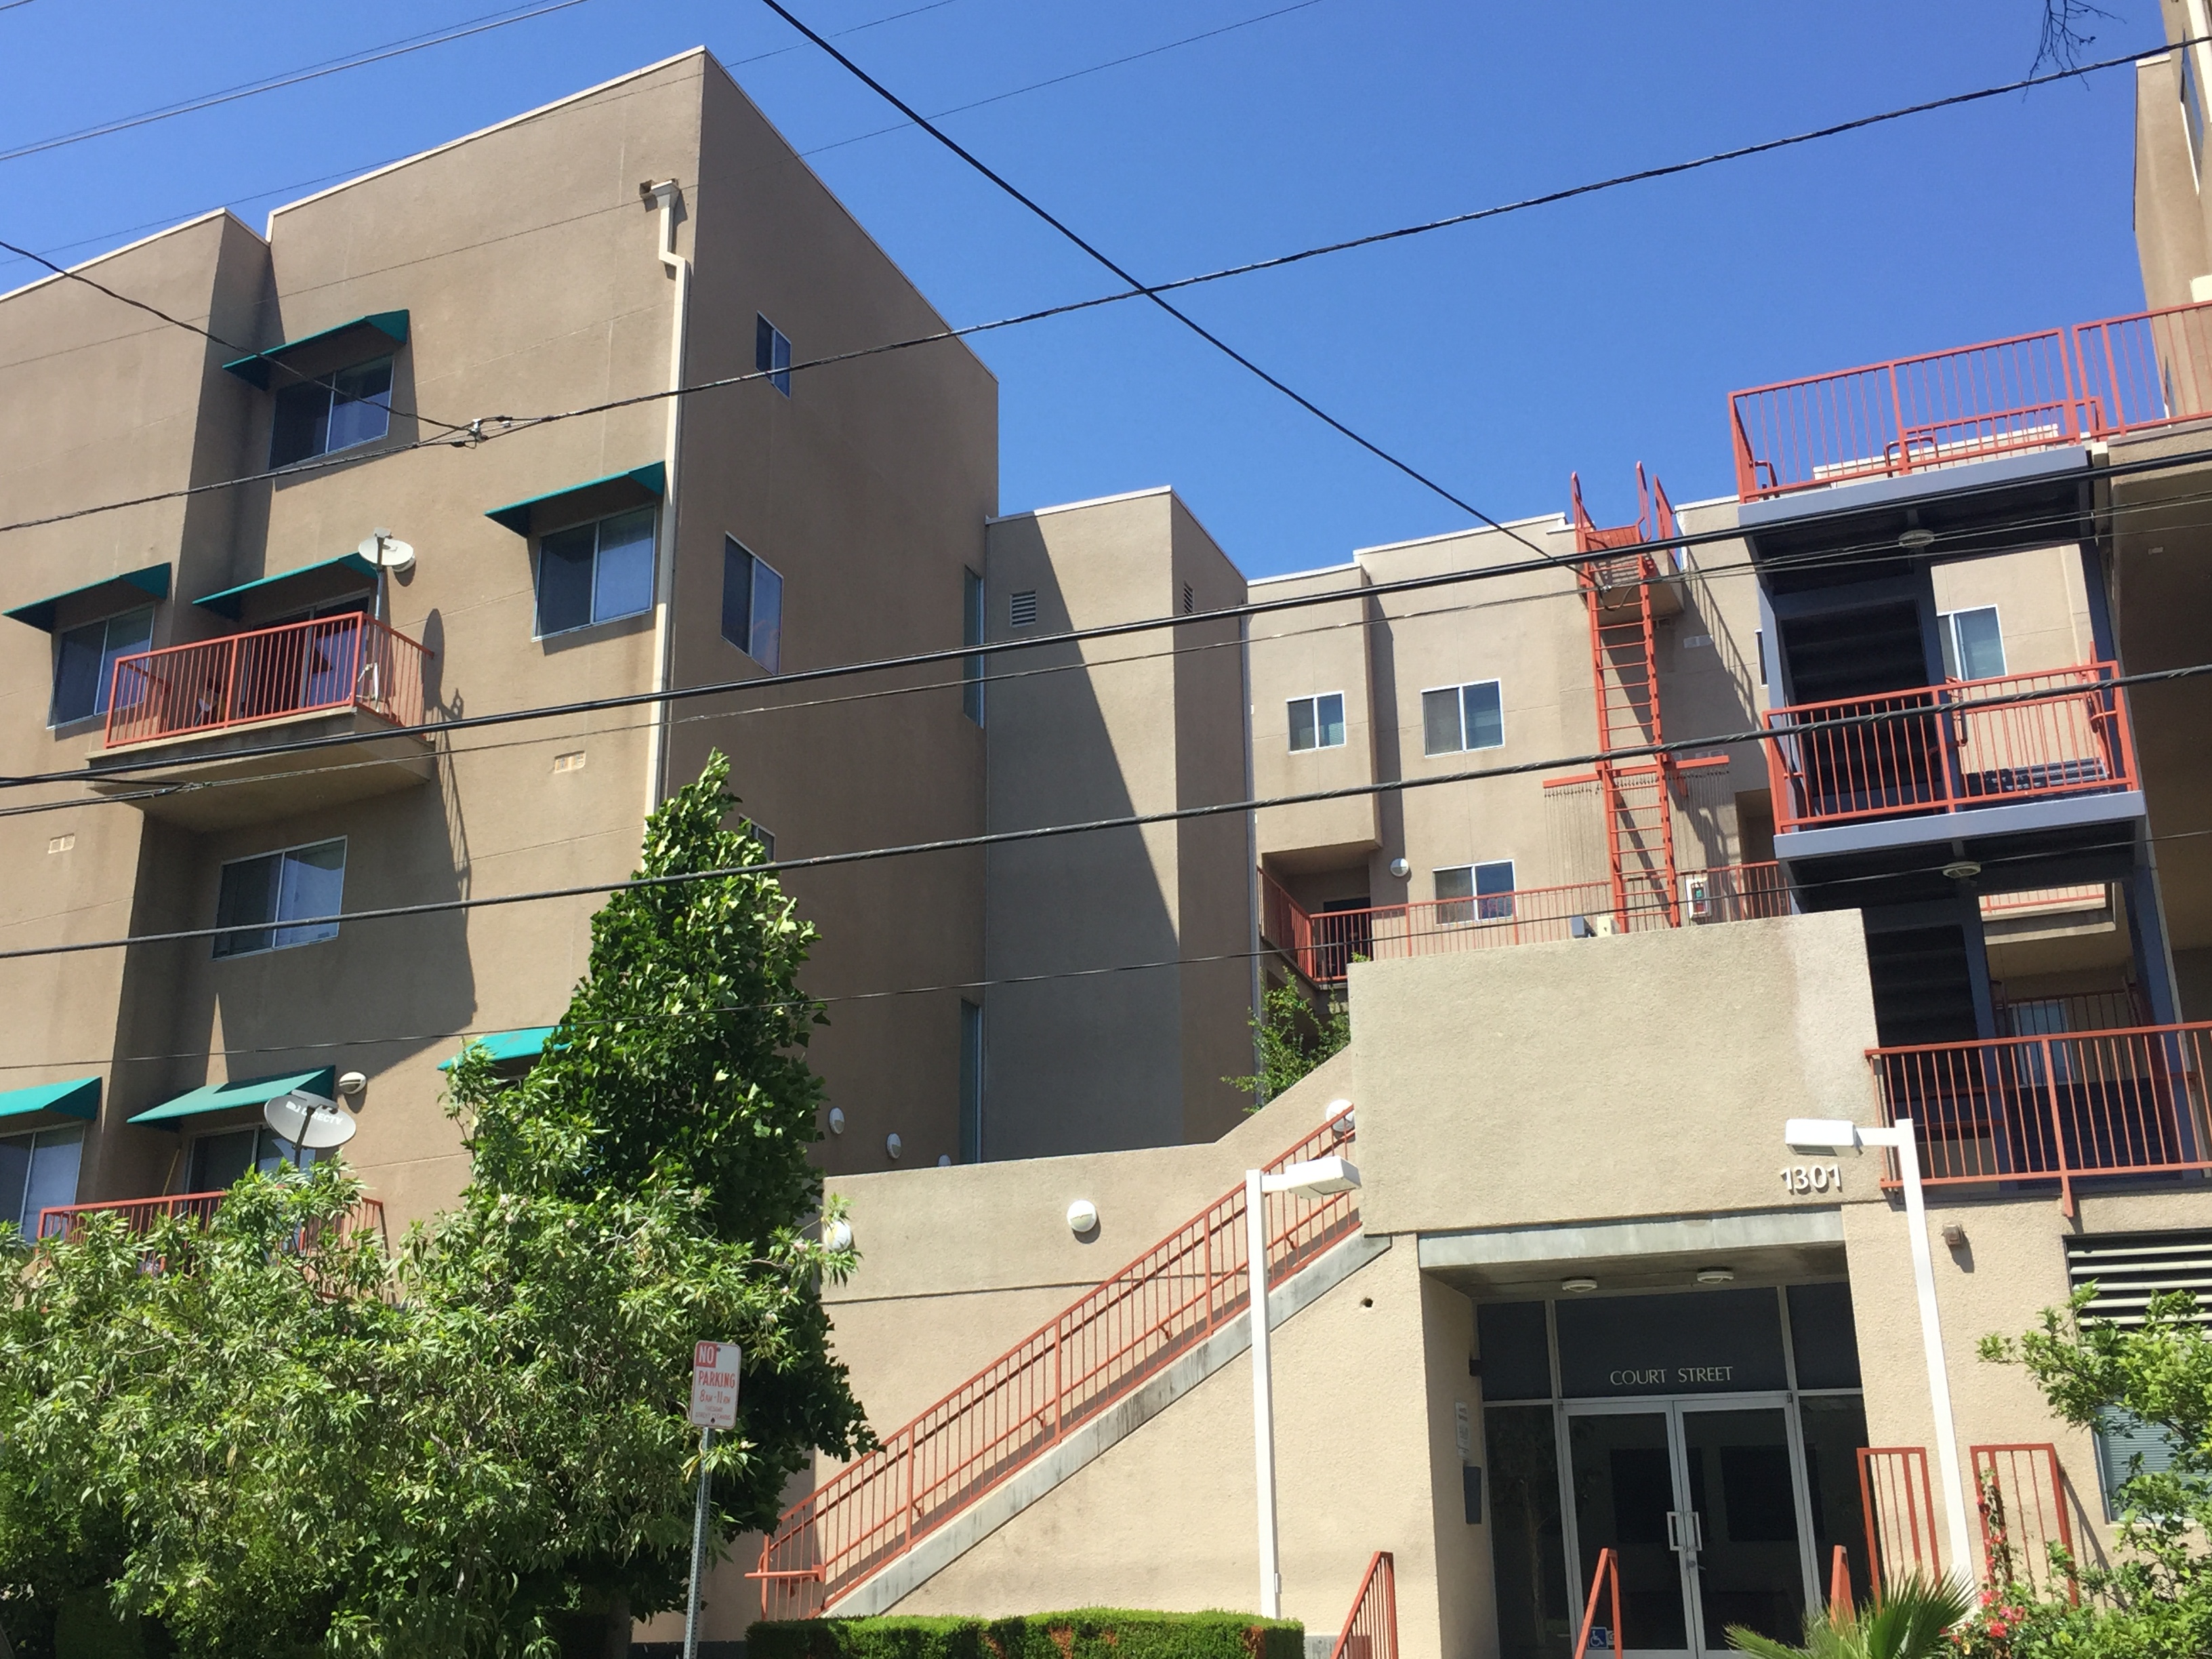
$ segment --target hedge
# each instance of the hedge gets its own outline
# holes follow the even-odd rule
[[[1086,1608],[997,1619],[897,1616],[757,1622],[748,1632],[747,1659],[1304,1659],[1304,1628],[1297,1621],[1270,1620],[1234,1612],[1177,1613]]]

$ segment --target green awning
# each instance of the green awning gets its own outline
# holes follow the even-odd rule
[[[131,1116],[126,1121],[132,1124],[167,1124],[184,1118],[260,1105],[271,1098],[297,1090],[334,1098],[334,1068],[327,1066],[312,1071],[206,1085]]]
[[[546,1026],[501,1032],[475,1037],[472,1042],[487,1049],[493,1063],[501,1063],[538,1057],[556,1027]],[[440,1071],[449,1071],[461,1056],[458,1054],[440,1065]]]
[[[91,1077],[0,1091],[0,1118],[45,1112],[57,1113],[88,1121],[96,1118],[101,1091],[101,1079]]]
[[[335,326],[224,364],[224,370],[265,391],[270,383],[272,367],[302,349],[357,329],[380,334],[394,344],[404,343],[409,335],[409,311],[403,309],[362,316]]]
[[[613,512],[665,495],[665,462],[658,462],[574,484],[488,510],[485,516],[519,535],[529,536],[535,509],[600,491],[608,497],[607,511]]]
[[[234,586],[195,600],[193,604],[234,620],[239,617],[248,596],[320,574],[348,569],[374,581],[378,567],[356,551],[340,556]]]
[[[58,607],[65,601],[107,587],[125,586],[157,600],[167,598],[170,590],[171,565],[162,563],[107,578],[0,613],[8,617],[50,633],[54,629]]]

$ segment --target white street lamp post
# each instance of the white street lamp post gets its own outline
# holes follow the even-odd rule
[[[1939,1464],[1946,1495],[1949,1541],[1956,1571],[1971,1577],[1974,1570],[1966,1516],[1974,1504],[1963,1479],[1942,1335],[1924,1206],[1922,1173],[1913,1119],[1901,1116],[1889,1127],[1866,1127],[1844,1120],[1789,1120],[1784,1138],[1793,1151],[1828,1154],[1843,1148],[1869,1146],[1889,1149],[1896,1152],[1904,1195]]]
[[[1267,1250],[1265,1194],[1284,1192],[1315,1199],[1359,1188],[1358,1169],[1340,1157],[1332,1157],[1289,1165],[1276,1174],[1255,1169],[1246,1171],[1245,1207],[1249,1316],[1253,1376],[1261,1615],[1271,1619],[1280,1618],[1281,1589],[1279,1555],[1272,1396],[1271,1343],[1267,1316]]]

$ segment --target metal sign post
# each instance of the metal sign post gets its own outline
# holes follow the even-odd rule
[[[741,1358],[738,1344],[700,1342],[695,1346],[690,1400],[687,1415],[689,1422],[701,1430],[701,1449],[684,1648],[684,1659],[697,1659],[699,1611],[709,1523],[709,1482],[708,1462],[716,1429],[733,1429],[736,1425]]]

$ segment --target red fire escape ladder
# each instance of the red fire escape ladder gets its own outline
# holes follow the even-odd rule
[[[1638,465],[1638,517],[1634,524],[1604,529],[1595,525],[1584,507],[1577,474],[1570,477],[1579,583],[1589,614],[1600,755],[1663,741],[1652,589],[1662,573],[1649,550],[1675,532],[1671,505]],[[1616,926],[1626,930],[1638,915],[1663,916],[1668,926],[1680,926],[1677,863],[1674,839],[1674,806],[1680,770],[1671,755],[1618,762],[1601,757],[1595,775],[1605,828],[1608,878]]]

